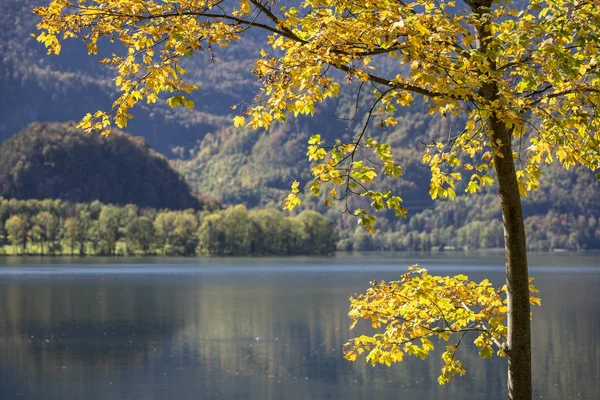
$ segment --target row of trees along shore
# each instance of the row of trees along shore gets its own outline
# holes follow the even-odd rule
[[[288,217],[276,209],[258,209],[249,211],[241,205],[213,212],[188,210],[178,211],[141,208],[134,205],[119,206],[103,204],[97,201],[90,203],[74,203],[57,200],[20,200],[0,198],[0,254],[65,255],[123,255],[208,256],[279,255],[328,255],[335,251],[336,239],[333,222],[315,211],[304,211],[296,216]]]
[[[465,249],[501,248],[504,241],[501,221],[472,221],[460,226],[446,225],[427,213],[419,214],[394,229],[382,229],[371,235],[359,227],[354,231],[337,230],[330,219],[312,211],[305,211],[296,217],[287,217],[276,209],[261,209],[247,210],[241,205],[217,212],[185,210],[179,211],[140,208],[134,205],[116,206],[103,204],[98,201],[90,203],[75,203],[58,200],[8,200],[0,198],[0,254],[69,255],[165,255],[182,256],[205,255],[211,256],[230,255],[316,255],[331,254],[335,249],[343,251],[420,251]],[[551,212],[546,215],[527,217],[525,226],[530,238],[528,245],[531,250],[548,251],[557,249],[574,250],[600,249],[600,222],[598,218],[562,214]]]
[[[431,212],[424,212],[411,218],[408,222],[388,230],[379,230],[373,235],[359,228],[349,234],[341,232],[337,247],[341,251],[432,251],[504,248],[504,232],[502,223],[499,219],[485,220],[475,220],[459,225],[441,223],[439,218]],[[557,250],[580,251],[600,251],[600,219],[593,216],[566,214],[551,211],[546,214],[529,216],[525,220],[525,230],[528,236],[527,249],[535,251],[553,251]]]

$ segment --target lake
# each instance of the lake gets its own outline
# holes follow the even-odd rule
[[[481,360],[469,346],[459,351],[468,374],[444,386],[437,385],[440,363],[436,356],[424,361],[410,357],[390,368],[366,365],[363,358],[354,363],[343,360],[342,345],[355,333],[348,330],[348,296],[366,290],[371,279],[397,279],[406,266],[417,262],[435,274],[465,274],[477,280],[487,277],[498,285],[503,281],[503,260],[500,254],[342,254],[335,258],[197,259],[0,258],[0,399],[87,400],[288,399],[506,399],[506,360]],[[596,399],[600,389],[600,255],[551,254],[530,256],[531,274],[541,292],[542,307],[533,309],[533,358],[534,398],[563,399]]]

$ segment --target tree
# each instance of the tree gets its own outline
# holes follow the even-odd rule
[[[268,236],[264,235],[260,229],[259,225],[250,218],[244,205],[238,205],[205,217],[196,232],[197,244],[196,252],[200,255],[237,256],[244,256],[252,254],[269,254],[270,248],[268,243],[272,243],[277,236],[277,232],[269,232]],[[255,241],[261,240],[260,246],[256,246]],[[274,254],[281,254],[281,249],[276,250],[280,252]]]
[[[172,248],[176,223],[176,219],[177,213],[172,211],[161,211],[156,217],[153,223],[159,245],[163,255],[172,255]]]
[[[224,231],[224,255],[238,256],[249,255],[252,245],[252,231],[253,225],[252,221],[248,218],[248,213],[244,205],[238,205],[227,209],[222,212],[222,228]]]
[[[15,252],[18,252],[18,248],[21,246],[22,254],[25,254],[27,246],[28,222],[27,217],[23,215],[13,215],[6,221],[5,228],[7,232],[9,241],[12,243],[15,248]]]
[[[198,255],[213,256],[220,256],[224,255],[225,241],[226,243],[223,217],[217,213],[205,217],[197,232],[198,243],[196,251]]]
[[[333,221],[314,211],[310,210],[305,210],[295,218],[301,223],[303,229],[304,235],[307,239],[303,244],[305,248],[298,252],[300,254],[334,254],[336,243],[336,238]]]
[[[56,249],[56,244],[60,231],[60,222],[57,216],[47,211],[41,211],[32,218],[32,235],[34,240],[41,244],[41,254],[44,255],[44,246],[47,249],[49,254],[53,254]]]
[[[396,108],[410,105],[417,97],[425,100],[430,113],[451,119],[451,133],[428,144],[422,158],[431,168],[430,196],[454,199],[456,183],[466,176],[468,193],[497,182],[503,218],[506,259],[506,339],[488,323],[483,327],[500,345],[499,353],[508,356],[508,398],[531,398],[530,292],[521,197],[537,187],[541,164],[557,160],[567,168],[579,164],[596,171],[600,166],[600,77],[598,68],[600,13],[597,0],[532,0],[524,4],[507,0],[417,0],[407,3],[397,0],[305,0],[300,9],[265,0],[177,0],[161,2],[142,0],[97,0],[91,4],[84,1],[53,0],[48,7],[35,9],[42,18],[38,39],[57,55],[61,48],[57,35],[83,38],[90,53],[97,53],[100,37],[119,40],[128,53],[109,57],[102,62],[117,67],[116,85],[121,92],[111,111],[85,115],[80,126],[87,131],[98,130],[107,135],[112,122],[123,128],[131,117],[130,109],[140,101],[155,103],[162,92],[177,92],[165,101],[171,106],[194,107],[187,94],[198,87],[184,80],[185,71],[180,65],[182,58],[240,40],[250,27],[269,32],[267,43],[272,49],[262,49],[253,71],[263,86],[255,104],[243,107],[233,124],[268,128],[273,121],[284,120],[288,114],[313,114],[318,104],[338,94],[340,81],[355,82],[357,101],[372,87],[372,104],[350,122],[361,125],[353,139],[325,147],[319,134],[309,140],[308,157],[315,162],[310,190],[315,195],[326,193],[328,203],[335,199],[345,201],[354,193],[370,200],[375,211],[386,208],[405,216],[401,197],[377,188],[378,177],[400,177],[403,168],[395,163],[391,148],[371,134],[374,121],[384,128],[397,125]],[[353,209],[363,226],[372,232],[376,218],[368,208]],[[284,206],[290,210],[300,203],[298,182],[294,183]],[[438,294],[453,296],[456,292],[440,290]],[[369,349],[371,359],[382,347]],[[462,279],[440,282],[453,286]],[[463,310],[454,298],[449,304]],[[374,151],[375,161],[366,154]]]
[[[147,254],[154,241],[155,236],[153,223],[149,218],[142,216],[132,219],[125,228],[125,236],[128,252],[135,255],[137,251],[141,251],[142,254]]]
[[[254,235],[252,245],[254,249],[253,253],[269,255],[280,254],[294,254],[298,251],[294,247],[295,242],[305,243],[301,238],[297,240],[292,240],[292,225],[291,221],[287,219],[283,213],[277,210],[265,209],[262,210],[251,210],[248,216],[250,220],[257,226],[259,238]]]
[[[76,247],[78,248],[78,253],[81,257],[86,254],[86,250],[85,245],[92,222],[91,217],[89,212],[84,210],[80,210],[77,216],[66,218],[64,224],[64,237],[68,243],[71,251],[71,255],[73,255]]]
[[[185,256],[194,255],[197,244],[196,233],[198,229],[198,222],[194,213],[192,210],[181,212],[176,212],[176,216],[174,220],[174,231],[173,246],[176,254]]]
[[[90,242],[92,252],[95,256],[103,253],[103,250],[101,246],[102,238],[102,232],[100,228],[99,220],[92,220],[86,233],[88,241]]]
[[[73,256],[75,252],[75,248],[77,243],[78,222],[76,217],[70,217],[65,219],[64,224],[64,238],[68,244],[70,249],[70,254]]]
[[[121,218],[121,209],[115,206],[107,205],[103,205],[98,218],[98,223],[97,227],[101,238],[101,252],[104,254],[115,255],[117,242],[120,238]]]
[[[82,256],[86,254],[86,242],[88,239],[88,233],[90,232],[90,228],[92,224],[92,220],[90,212],[85,210],[81,210],[77,219],[77,224],[76,229],[75,238],[78,244],[79,251],[79,255]]]

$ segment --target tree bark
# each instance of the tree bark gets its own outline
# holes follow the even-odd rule
[[[505,350],[508,360],[508,400],[532,400],[530,308],[529,297],[529,282],[525,234],[521,200],[512,151],[512,132],[494,113],[486,122],[491,133],[490,138],[494,147],[494,166],[498,185],[504,228],[507,293],[507,346]],[[477,49],[485,56],[491,38],[489,22],[481,17],[481,24],[476,27]],[[498,87],[492,80],[482,74],[482,84],[479,94],[490,104],[498,99]],[[492,0],[465,0],[475,14],[481,15],[492,8]],[[494,60],[489,58],[490,68],[495,68]]]
[[[501,147],[496,151],[503,156],[496,154],[493,159],[496,172],[504,226],[507,293],[507,325],[508,329],[507,338],[508,373],[508,398],[512,400],[530,400],[532,396],[530,312],[529,293],[529,281],[526,248],[526,242],[522,209],[511,145],[511,134],[504,124],[492,117],[489,122],[493,131],[492,140],[496,143],[501,143]]]

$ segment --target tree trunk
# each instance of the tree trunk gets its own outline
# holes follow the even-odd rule
[[[23,232],[22,255],[26,255],[27,249],[27,233],[25,229]]]
[[[494,132],[492,136],[493,141],[501,143],[499,152],[502,156],[494,155],[494,163],[497,177],[504,227],[508,311],[507,316],[508,398],[512,400],[530,400],[532,396],[531,361],[530,307],[529,298],[529,282],[524,225],[520,196],[512,152],[510,132],[505,125],[495,118],[491,118],[489,122]]]
[[[532,400],[530,308],[529,297],[529,282],[524,225],[520,195],[512,151],[511,130],[493,114],[486,122],[491,132],[491,140],[494,147],[494,165],[498,184],[504,228],[507,293],[507,346],[505,350],[508,360],[508,400]],[[485,56],[491,38],[489,22],[485,18],[481,18],[482,23],[476,27],[477,49]],[[498,99],[498,86],[492,81],[488,81],[482,85],[479,94],[491,103]],[[492,0],[465,0],[475,14],[482,15],[492,7]],[[490,68],[495,68],[494,60],[489,58]]]

